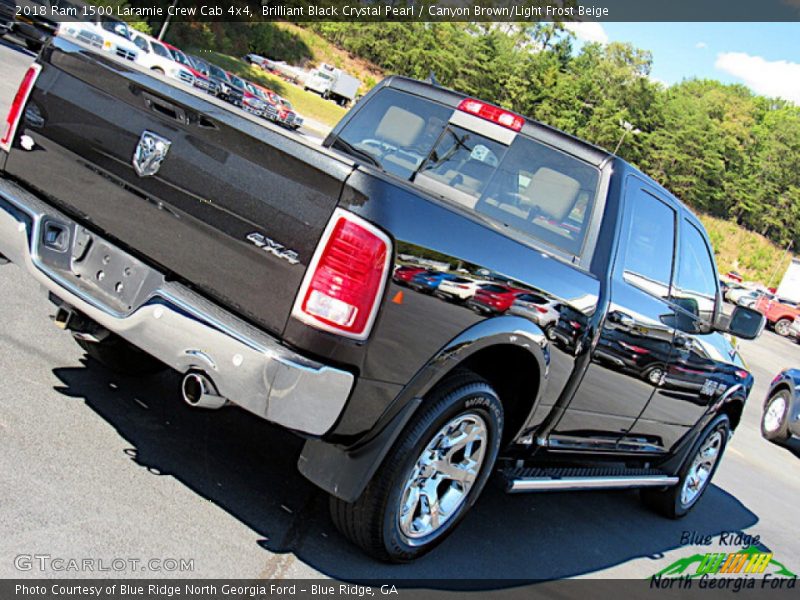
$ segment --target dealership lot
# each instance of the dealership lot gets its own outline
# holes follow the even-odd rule
[[[646,577],[696,550],[679,547],[685,531],[700,537],[730,531],[756,535],[790,570],[800,571],[800,546],[792,526],[800,484],[800,446],[779,447],[762,440],[759,430],[761,403],[769,381],[781,367],[800,366],[800,346],[773,334],[743,344],[742,351],[756,378],[756,387],[711,490],[691,515],[681,522],[666,521],[640,507],[635,492],[556,494],[509,497],[491,488],[464,524],[444,546],[415,564],[392,568],[372,562],[338,536],[328,519],[324,496],[295,472],[300,441],[236,409],[208,412],[188,409],[178,397],[178,378],[171,373],[145,379],[119,377],[84,359],[78,347],[47,320],[52,309],[35,284],[13,265],[0,270],[0,483],[0,577],[42,576],[37,567],[22,571],[30,562],[17,556],[31,555],[111,561],[122,558],[156,566],[191,561],[192,571],[125,569],[124,575],[283,578],[323,575],[339,578],[465,578]],[[4,113],[31,55],[15,49],[0,46],[0,110]],[[92,576],[97,571],[65,574]]]

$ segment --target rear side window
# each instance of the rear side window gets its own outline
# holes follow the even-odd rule
[[[574,157],[518,134],[509,146],[449,122],[455,110],[397,90],[385,89],[374,96],[341,131],[333,146],[444,198],[491,219],[502,229],[545,243],[571,255],[580,254],[586,234],[599,180],[598,170]]]

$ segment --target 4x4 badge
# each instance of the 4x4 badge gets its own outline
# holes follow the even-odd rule
[[[171,145],[171,141],[152,132],[145,130],[141,135],[133,156],[132,163],[136,172],[140,177],[151,176],[157,173],[161,164],[166,156]]]

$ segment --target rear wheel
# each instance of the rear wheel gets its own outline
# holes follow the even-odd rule
[[[774,329],[776,333],[784,337],[788,337],[791,332],[790,330],[791,320],[787,318],[782,318],[777,321],[774,326]]]
[[[675,486],[664,489],[642,489],[641,494],[642,500],[647,506],[665,516],[674,519],[683,517],[695,506],[708,487],[716,471],[730,435],[730,423],[727,415],[722,414],[717,416],[706,428],[695,443],[689,455],[690,456],[679,472],[679,481]]]
[[[662,367],[658,366],[653,367],[647,372],[646,377],[649,383],[656,386],[661,384],[661,381],[664,375],[664,371]]]
[[[42,43],[38,41],[30,39],[26,39],[25,42],[26,47],[30,50],[38,53],[42,47]]]
[[[167,369],[166,365],[118,336],[111,334],[100,342],[92,342],[77,338],[74,338],[76,342],[86,353],[89,357],[116,373],[131,375],[151,374]]]
[[[791,402],[790,393],[786,390],[780,390],[772,395],[766,403],[762,417],[761,424],[762,436],[771,441],[778,442],[783,442],[789,439],[790,435],[788,428],[788,416]]]
[[[498,453],[503,425],[503,409],[497,394],[485,380],[468,371],[450,377],[432,392],[402,433],[359,499],[350,504],[331,496],[330,506],[333,522],[343,534],[373,557],[389,562],[406,562],[421,556],[443,541],[454,529],[477,499],[487,480]]]

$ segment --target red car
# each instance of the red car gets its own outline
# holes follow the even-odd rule
[[[186,55],[178,48],[166,42],[162,41],[161,42],[170,52],[174,60],[187,70],[191,72],[194,77],[194,86],[209,93],[213,93],[213,88],[208,77],[203,73],[195,68]]]
[[[729,279],[738,283],[742,283],[744,278],[737,272],[732,270],[728,272],[727,271],[726,275]]]
[[[393,279],[398,283],[407,285],[416,275],[426,270],[425,268],[412,266],[401,266],[394,271]]]
[[[773,327],[774,331],[780,335],[786,337],[791,335],[790,327],[796,317],[800,316],[800,307],[796,304],[782,299],[770,294],[762,294],[756,301],[753,307],[766,316],[767,322],[769,326]]]
[[[474,296],[466,303],[471,307],[482,313],[504,313],[510,308],[516,298],[520,295],[526,293],[525,291],[498,284],[486,284],[479,287]]]

